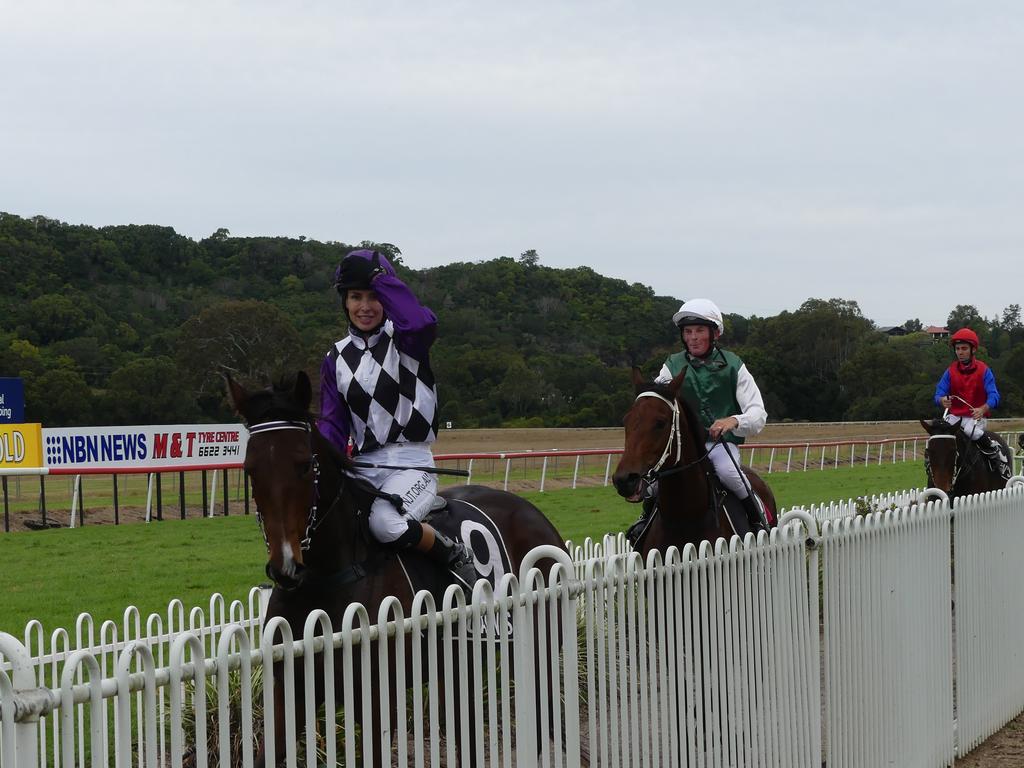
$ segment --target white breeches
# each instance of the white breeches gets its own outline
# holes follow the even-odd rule
[[[958,416],[948,413],[944,416],[944,420],[951,425],[955,425],[959,423],[965,434],[973,441],[977,441],[984,433],[987,427],[987,419],[975,419],[969,416]]]
[[[714,442],[708,442],[705,447],[709,452],[709,457],[714,467],[716,473],[723,485],[740,499],[746,499],[749,495],[749,488],[746,479],[739,470],[740,462],[740,454],[738,446],[729,442],[720,443]]]
[[[405,514],[400,513],[390,501],[378,498],[372,503],[368,522],[371,533],[380,543],[391,543],[407,532],[410,519],[421,520],[427,515],[437,494],[437,475],[419,470],[369,469],[358,469],[360,475],[381,491],[401,497]],[[354,457],[357,462],[406,466],[433,467],[434,461],[428,445],[424,443],[405,443],[386,446]]]

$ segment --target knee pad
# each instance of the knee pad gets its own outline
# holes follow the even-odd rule
[[[408,530],[390,544],[397,549],[403,549],[418,544],[422,538],[423,528],[419,521],[413,519],[409,519],[408,524]]]

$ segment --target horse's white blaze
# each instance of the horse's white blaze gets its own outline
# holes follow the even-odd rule
[[[296,569],[296,563],[290,542],[285,541],[282,545],[282,572],[289,577],[294,577]]]

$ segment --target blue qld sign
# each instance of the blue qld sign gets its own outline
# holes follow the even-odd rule
[[[24,387],[22,378],[0,377],[0,423],[12,423],[19,424],[24,423]]]

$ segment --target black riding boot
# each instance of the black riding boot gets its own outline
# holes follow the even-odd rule
[[[466,592],[468,600],[479,576],[475,568],[473,555],[463,543],[453,541],[435,530],[435,539],[432,547],[427,554],[433,560],[451,571],[456,577]]]
[[[626,537],[629,542],[635,546],[641,535],[649,523],[652,516],[657,507],[657,496],[649,496],[642,501],[642,513],[640,517],[636,522],[632,524],[626,532]]]
[[[752,532],[755,533],[760,530],[767,530],[767,526],[764,521],[758,508],[752,492],[745,498],[740,500],[747,517]]]
[[[1003,477],[1008,479],[1011,473],[1008,458],[1005,456],[1001,446],[988,434],[984,434],[975,442],[981,452],[985,457],[991,469],[997,472]]]

